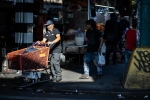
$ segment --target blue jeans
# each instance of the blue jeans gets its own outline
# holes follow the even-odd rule
[[[84,74],[88,74],[89,76],[90,64],[90,63],[92,59],[94,64],[97,68],[97,74],[102,74],[102,67],[98,65],[98,63],[99,57],[97,52],[91,53],[86,52],[84,55],[84,59],[83,57],[84,63]]]
[[[131,50],[127,50],[126,48],[125,53],[125,63],[124,72],[126,70],[131,56],[132,52]],[[124,74],[124,73],[123,72],[123,74]]]

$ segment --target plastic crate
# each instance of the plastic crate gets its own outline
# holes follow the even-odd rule
[[[25,70],[38,69],[47,68],[48,66],[48,60],[49,52],[50,48],[48,47],[38,46],[34,46],[32,47],[39,49],[37,50],[23,54],[22,53],[25,49],[26,51],[26,48],[15,51],[8,53],[7,54],[8,64],[8,68],[10,69],[21,70]]]

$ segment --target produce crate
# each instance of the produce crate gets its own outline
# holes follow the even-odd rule
[[[25,70],[38,69],[47,68],[48,66],[48,62],[49,52],[50,48],[49,47],[37,46],[32,46],[37,49],[37,50],[30,52],[22,54],[27,48],[22,49],[8,53],[7,54],[8,64],[8,68],[10,69],[21,70]]]

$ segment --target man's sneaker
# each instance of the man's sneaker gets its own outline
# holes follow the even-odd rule
[[[78,78],[80,79],[89,79],[89,75],[88,74],[84,74],[80,77]]]
[[[94,78],[94,79],[98,79],[102,77],[102,74],[97,74]]]
[[[56,77],[54,77],[50,80],[53,82],[56,82]]]
[[[62,77],[60,76],[58,77],[56,77],[56,82],[60,82],[62,79]]]

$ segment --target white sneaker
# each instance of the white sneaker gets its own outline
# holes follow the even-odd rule
[[[78,78],[80,79],[89,79],[89,75],[88,74],[84,74],[80,77]]]

